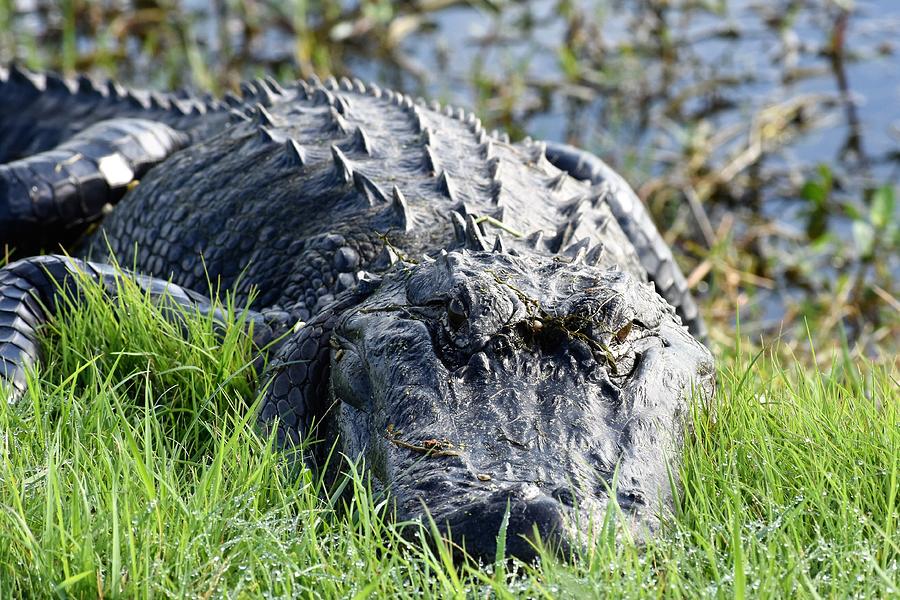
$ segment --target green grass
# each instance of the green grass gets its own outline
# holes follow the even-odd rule
[[[544,559],[542,567],[499,564],[480,568],[453,564],[446,556],[402,541],[359,475],[346,480],[356,490],[349,505],[340,511],[336,492],[329,495],[313,472],[290,470],[269,441],[256,433],[252,416],[255,383],[248,367],[252,349],[239,324],[218,337],[209,319],[189,318],[187,339],[135,290],[127,287],[114,307],[94,288],[81,308],[67,310],[48,330],[47,359],[24,401],[0,410],[0,597],[68,596],[181,597],[263,596],[357,597],[432,596],[627,597],[882,597],[900,594],[900,538],[898,512],[900,429],[896,366],[837,361],[827,373],[779,363],[770,353],[750,354],[747,347],[720,349],[719,396],[712,410],[697,408],[682,470],[683,486],[674,515],[658,539],[640,549],[610,532],[571,565]]]

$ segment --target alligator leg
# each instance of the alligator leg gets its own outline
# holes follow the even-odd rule
[[[101,218],[105,205],[118,202],[133,182],[153,166],[187,144],[187,136],[161,123],[139,119],[112,119],[95,124],[54,149],[0,166],[0,244],[16,249],[18,255],[28,255],[63,242],[71,242],[91,223]]]
[[[360,303],[377,288],[377,279],[364,279],[356,286],[337,297],[335,301],[318,312],[308,323],[302,324],[283,344],[274,356],[263,379],[263,398],[258,419],[261,431],[270,432],[275,426],[278,443],[282,446],[298,445],[322,419],[329,407],[329,382],[332,350],[336,347],[332,340],[332,332],[346,310]],[[353,381],[339,381],[338,385],[354,385]]]
[[[205,296],[160,279],[120,272],[108,265],[84,261],[60,255],[46,255],[17,261],[0,270],[0,388],[6,383],[8,402],[14,402],[24,394],[26,383],[25,371],[40,361],[41,349],[37,334],[38,328],[52,317],[63,299],[79,297],[79,274],[83,274],[93,280],[102,283],[111,299],[116,296],[119,277],[128,277],[149,293],[152,300],[167,308],[166,314],[173,320],[181,319],[181,309],[196,310],[205,315],[212,315],[219,323],[224,323],[224,316]],[[285,313],[278,311],[263,313],[248,311],[247,324],[253,324],[254,342],[258,348],[265,348],[283,334],[288,325]]]
[[[654,283],[659,294],[675,307],[684,324],[688,326],[692,334],[705,343],[707,336],[707,329],[689,289],[685,278],[677,264],[668,245],[662,238],[640,200],[628,184],[597,156],[569,145],[547,141],[546,154],[550,162],[577,179],[588,181],[595,185],[605,184],[611,188],[606,200],[620,226],[635,248],[643,266]]]

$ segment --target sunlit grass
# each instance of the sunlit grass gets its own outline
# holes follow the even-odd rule
[[[657,539],[640,548],[607,535],[571,564],[545,558],[541,567],[498,564],[479,568],[453,563],[448,555],[403,541],[390,523],[386,502],[373,496],[360,474],[347,479],[352,495],[329,491],[314,473],[290,468],[268,440],[258,435],[253,416],[256,383],[249,367],[254,355],[236,310],[228,309],[233,324],[221,336],[210,319],[197,316],[187,319],[187,339],[136,290],[127,286],[114,306],[92,287],[82,308],[67,310],[47,331],[47,360],[23,402],[0,408],[0,597],[28,597],[65,593],[77,597],[196,596],[422,597],[507,596],[814,596],[887,596],[898,593],[900,542],[897,517],[900,437],[896,366],[842,362],[824,374],[739,347],[720,349],[719,396],[713,407],[694,411],[694,435],[688,439],[677,511]]]

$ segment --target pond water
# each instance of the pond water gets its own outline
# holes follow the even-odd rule
[[[566,141],[594,151],[625,175],[649,206],[669,239],[678,246],[699,293],[706,293],[713,320],[731,321],[738,305],[742,320],[763,332],[839,310],[833,322],[846,324],[852,338],[875,332],[899,333],[895,281],[900,272],[896,202],[884,217],[884,194],[896,189],[900,167],[900,2],[893,0],[541,0],[535,2],[431,0],[397,4],[378,0],[355,2],[141,1],[135,6],[123,0],[45,3],[40,0],[0,0],[0,60],[22,59],[35,67],[93,69],[153,88],[185,84],[222,91],[246,76],[272,72],[285,79],[314,72],[345,74],[376,80],[412,93],[475,109],[486,123],[509,130],[512,135]]]

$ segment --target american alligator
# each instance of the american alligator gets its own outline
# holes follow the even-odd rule
[[[613,499],[637,536],[654,530],[670,497],[690,393],[713,394],[713,364],[710,352],[687,331],[702,336],[703,325],[670,252],[628,185],[594,156],[570,147],[527,140],[518,144],[485,129],[475,115],[353,80],[300,81],[284,88],[272,79],[257,80],[221,100],[127,90],[111,82],[35,73],[14,66],[0,71],[0,167],[0,240],[18,247],[19,257],[65,240],[78,258],[53,255],[25,257],[0,270],[0,364],[13,400],[25,391],[25,370],[40,360],[36,329],[53,315],[60,296],[78,296],[77,271],[101,281],[114,297],[118,276],[132,277],[158,301],[207,312],[214,306],[202,293],[210,277],[241,302],[256,294],[249,320],[256,343],[271,354],[261,381],[260,424],[287,448],[312,435],[352,457],[362,457],[376,489],[390,493],[399,520],[420,520],[427,513],[473,556],[492,558],[500,522],[508,514],[508,553],[527,560],[533,557],[535,536],[564,551],[589,541],[587,522],[599,522]],[[120,275],[106,264],[112,255],[140,273]]]

